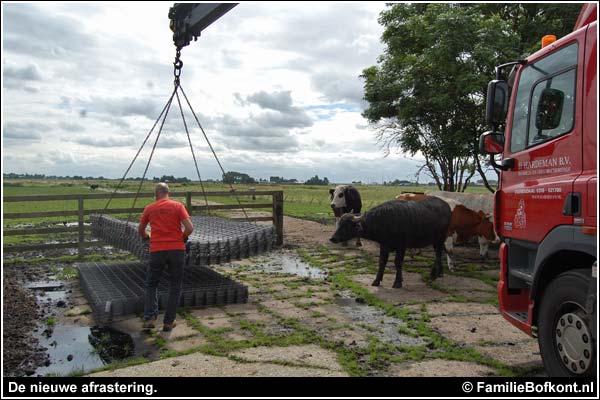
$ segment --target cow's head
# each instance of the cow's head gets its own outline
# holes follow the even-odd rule
[[[330,202],[331,209],[340,208],[345,208],[347,204],[346,201],[346,193],[348,186],[344,185],[341,185],[329,190],[331,203]]]
[[[351,214],[344,214],[341,218],[337,227],[336,231],[330,239],[331,242],[336,243],[344,242],[349,240],[360,236],[362,232],[362,228],[361,221],[362,217],[357,215]]]
[[[478,235],[483,237],[489,241],[494,243],[497,239],[497,236],[494,230],[493,222],[489,216],[482,211],[478,211],[477,215],[479,220],[478,228],[477,231]]]

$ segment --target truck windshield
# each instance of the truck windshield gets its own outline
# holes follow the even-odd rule
[[[578,48],[577,41],[563,48],[524,68],[521,73],[518,84],[512,124],[510,149],[513,153],[546,141],[571,131],[573,127],[575,111],[575,100],[576,72]],[[540,129],[536,127],[536,115],[540,96],[543,90],[552,88],[562,92],[564,101],[562,106],[552,112],[561,113],[555,117],[559,124],[551,129]]]

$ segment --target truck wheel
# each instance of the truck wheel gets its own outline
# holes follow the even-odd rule
[[[540,350],[544,366],[549,376],[554,377],[560,377],[595,376],[596,357],[594,341],[589,327],[590,317],[585,307],[590,275],[590,270],[584,269],[577,269],[560,274],[549,284],[543,295],[539,316],[539,333],[538,337]]]

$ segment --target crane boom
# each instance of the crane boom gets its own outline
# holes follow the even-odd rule
[[[173,39],[175,46],[179,49],[189,44],[192,39],[196,40],[203,30],[238,4],[239,3],[176,3],[170,8],[168,16],[170,20],[170,27],[173,32]]]

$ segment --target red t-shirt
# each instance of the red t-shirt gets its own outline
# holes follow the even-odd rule
[[[168,199],[161,199],[145,207],[140,222],[142,224],[150,223],[151,227],[150,252],[155,252],[169,250],[185,250],[185,245],[183,241],[183,233],[181,225],[182,221],[190,217],[184,206],[179,202]]]

